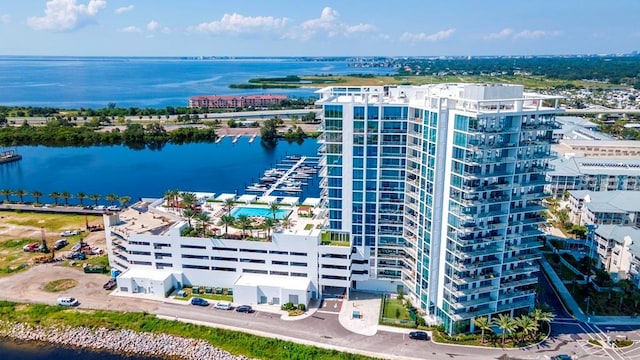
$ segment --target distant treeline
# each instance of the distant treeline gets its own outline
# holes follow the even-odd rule
[[[607,81],[612,84],[622,84],[640,88],[640,56],[621,56],[549,57],[490,58],[456,59],[402,59],[399,75],[419,74],[437,74],[441,73],[454,74],[460,74],[464,72],[470,75],[475,75],[506,72],[507,74],[522,73],[527,73],[532,75],[545,76],[552,79],[569,80],[582,80]]]
[[[25,106],[0,106],[0,119],[8,117],[50,117],[61,116],[77,120],[81,119],[88,120],[94,117],[110,118],[114,120],[119,117],[136,116],[141,118],[148,117],[154,117],[160,119],[169,116],[180,115],[201,114],[217,112],[244,111],[248,111],[253,110],[247,108],[225,109],[212,109],[200,108],[178,107],[168,106],[164,108],[140,108],[136,107],[122,108],[116,107],[116,103],[110,103],[104,108],[94,109],[90,108],[68,109],[49,107]],[[270,109],[297,108],[302,108],[314,104],[317,99],[315,96],[308,98],[289,98],[282,101],[279,105],[270,107]]]
[[[161,149],[166,143],[180,144],[196,142],[213,142],[217,137],[215,129],[211,127],[201,129],[193,127],[183,127],[167,132],[164,127],[157,123],[145,125],[130,123],[126,125],[126,129],[122,130],[115,128],[110,131],[99,132],[99,128],[88,123],[82,126],[78,126],[64,119],[53,119],[43,126],[31,126],[25,123],[20,126],[0,128],[0,146],[42,145],[49,146],[83,146],[106,145],[125,145],[133,149]]]

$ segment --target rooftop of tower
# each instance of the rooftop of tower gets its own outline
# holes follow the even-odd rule
[[[422,107],[435,107],[435,99],[442,99],[455,100],[454,107],[460,110],[475,112],[494,111],[498,109],[506,111],[521,110],[559,110],[559,96],[554,96],[525,92],[523,85],[503,84],[447,83],[449,84],[432,84],[416,86],[395,85],[391,86],[375,86],[343,87],[335,86],[322,88],[315,92],[321,95],[318,104],[340,103],[373,104],[379,103],[390,104],[405,104]]]

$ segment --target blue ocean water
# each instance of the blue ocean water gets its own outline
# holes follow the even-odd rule
[[[281,141],[272,149],[262,146],[259,136],[254,142],[249,143],[249,137],[242,137],[235,143],[229,138],[225,138],[219,143],[195,143],[179,145],[168,144],[160,150],[133,150],[125,146],[61,147],[26,146],[14,148],[24,157],[19,161],[0,165],[0,188],[15,190],[22,189],[30,192],[37,190],[45,194],[56,192],[99,194],[103,197],[111,192],[121,196],[130,196],[133,200],[143,197],[162,197],[165,191],[171,189],[190,191],[242,194],[247,186],[258,181],[266,169],[274,167],[283,162],[288,155],[317,156],[318,145],[316,139],[309,139],[300,144]],[[319,196],[318,181],[313,179],[305,188],[304,197],[315,197]],[[46,195],[40,201],[53,202]]]
[[[206,60],[171,58],[65,57],[30,57],[0,56],[0,105],[9,106],[19,105],[32,106],[45,106],[61,108],[102,108],[113,102],[119,107],[162,108],[169,106],[187,106],[189,96],[202,95],[259,94],[265,93],[284,94],[295,97],[312,97],[314,89],[230,89],[229,84],[248,82],[249,78],[299,75],[367,73],[389,74],[393,72],[391,68],[362,68],[350,67],[348,61],[316,61],[287,58],[216,59]]]

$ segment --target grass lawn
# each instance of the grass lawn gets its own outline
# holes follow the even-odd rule
[[[81,229],[85,227],[85,215],[67,214],[50,214],[42,213],[20,212],[2,212],[3,222],[10,224],[40,228],[40,227],[44,227],[46,232],[60,232],[66,230],[77,229]],[[89,223],[99,221],[103,218],[100,216],[86,216]]]
[[[232,302],[233,300],[233,296],[228,295],[208,294],[189,294],[185,297],[178,296],[174,296],[174,299],[179,300],[189,301],[190,299],[194,297],[198,297],[209,300],[227,301]]]
[[[58,292],[70,289],[78,285],[78,281],[74,279],[60,279],[49,282],[43,286],[43,290],[49,292]]]
[[[406,309],[401,300],[395,299],[387,299],[385,302],[383,317],[392,319],[403,320],[411,320],[408,310]]]
[[[355,354],[347,353],[289,342],[277,339],[259,337],[241,332],[186,323],[173,320],[164,320],[148,313],[130,312],[114,312],[98,310],[88,310],[36,304],[18,304],[4,301],[0,301],[0,318],[9,322],[19,322],[43,326],[63,326],[116,329],[128,329],[139,332],[165,333],[190,338],[202,339],[217,347],[235,354],[242,355],[250,358],[271,359],[283,359],[287,358],[298,359],[349,360],[366,360],[375,358]]]

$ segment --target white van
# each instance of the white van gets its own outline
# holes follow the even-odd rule
[[[59,297],[56,302],[57,302],[58,305],[63,306],[77,306],[79,303],[77,299],[72,297]]]
[[[225,310],[231,310],[232,307],[230,302],[224,301],[219,301],[221,302],[217,302],[214,306],[216,309]]]

